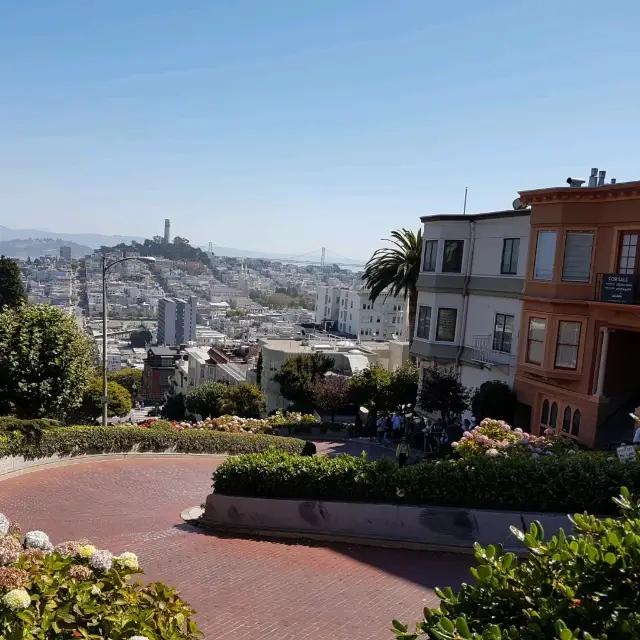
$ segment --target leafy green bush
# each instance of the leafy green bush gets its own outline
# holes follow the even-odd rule
[[[227,460],[218,468],[214,476],[214,490],[222,494],[273,498],[396,503],[522,511],[537,511],[566,513],[585,510],[603,514],[612,512],[611,498],[621,485],[640,490],[640,464],[620,464],[616,458],[579,453],[573,456],[523,457],[478,457],[467,459],[426,462],[400,469],[390,459],[373,462],[348,456],[305,458],[288,453],[271,451],[262,454],[241,456]]]
[[[2,416],[0,419],[0,432],[19,431],[25,434],[32,432],[38,432],[42,430],[59,426],[61,424],[56,420],[43,418],[39,419],[22,419],[11,416]]]
[[[29,459],[36,459],[56,455],[73,455],[127,452],[135,447],[139,451],[163,451],[171,449],[181,453],[205,453],[209,454],[222,453],[234,454],[263,452],[271,448],[303,455],[313,455],[316,447],[313,443],[294,438],[252,434],[223,433],[204,430],[200,431],[154,430],[131,426],[96,427],[92,426],[74,426],[43,430],[36,439],[28,439],[18,432],[8,433],[0,436],[0,457],[13,456],[22,456]]]
[[[151,640],[191,640],[201,636],[192,617],[194,611],[178,597],[176,590],[161,583],[144,584],[129,582],[132,575],[141,574],[136,555],[129,552],[116,556],[105,550],[98,550],[86,540],[64,542],[54,548],[46,534],[40,531],[30,531],[23,537],[15,524],[11,525],[4,515],[0,513],[0,640],[11,640],[19,638],[38,638],[44,640],[59,640],[69,638],[109,638],[113,640],[129,640],[135,637]]]
[[[436,591],[442,600],[439,609],[425,608],[423,619],[414,631],[394,619],[393,625],[397,638],[408,640],[424,637],[436,640],[509,640],[513,639],[544,640],[555,638],[562,640],[608,640],[640,637],[640,616],[637,605],[638,581],[640,574],[640,503],[633,501],[627,489],[623,487],[621,496],[614,501],[621,509],[621,518],[601,520],[587,513],[575,515],[572,520],[575,535],[567,536],[562,530],[547,542],[543,541],[544,533],[539,523],[533,523],[527,533],[511,529],[529,549],[529,557],[519,562],[513,553],[504,554],[501,545],[491,545],[485,548],[475,544],[475,555],[480,565],[470,570],[476,584],[464,584],[457,595],[450,587]]]

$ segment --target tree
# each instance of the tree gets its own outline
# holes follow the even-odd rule
[[[102,403],[103,383],[101,377],[96,377],[91,380],[87,389],[83,395],[80,406],[72,412],[68,417],[68,421],[78,424],[89,423],[94,423],[98,417],[102,415]],[[108,417],[123,417],[129,414],[132,409],[132,405],[131,396],[128,390],[116,382],[110,380],[107,385],[108,401]]]
[[[151,333],[148,329],[144,328],[140,328],[131,332],[130,337],[130,343],[133,348],[147,348],[145,347],[153,341],[153,337]]]
[[[372,302],[384,294],[385,298],[389,296],[403,296],[406,301],[408,297],[408,307],[409,341],[413,342],[417,303],[417,281],[420,270],[421,257],[423,248],[423,242],[422,229],[415,233],[408,229],[404,229],[391,231],[391,239],[387,239],[393,246],[376,250],[365,266],[363,280],[370,291],[369,297]]]
[[[573,534],[561,530],[545,542],[544,530],[539,522],[531,523],[527,532],[511,527],[511,532],[528,551],[528,555],[518,560],[513,552],[505,553],[501,543],[484,548],[477,543],[473,549],[478,564],[470,570],[475,582],[452,589],[448,587],[438,592],[441,597],[439,609],[425,608],[423,618],[413,630],[394,619],[392,624],[398,640],[434,639],[503,640],[520,638],[534,640],[590,640],[601,639],[618,640],[640,637],[640,617],[637,612],[637,596],[636,577],[640,572],[640,558],[637,545],[637,532],[640,528],[640,504],[623,486],[620,497],[614,499],[621,512],[620,517],[603,519],[587,513],[578,514],[572,517]]]
[[[197,387],[188,393],[185,400],[186,407],[189,412],[200,415],[204,418],[213,417],[219,417],[223,412],[224,403],[227,396],[228,386],[220,382],[207,382]]]
[[[419,404],[426,412],[439,412],[444,423],[448,424],[452,418],[458,416],[469,407],[469,391],[461,382],[459,375],[451,368],[445,368],[434,364],[423,369],[423,375],[420,387]]]
[[[412,362],[407,362],[391,373],[388,392],[390,403],[393,409],[402,410],[406,413],[411,412],[417,401],[419,378],[419,371],[416,365]]]
[[[74,318],[58,308],[47,305],[24,305],[15,309],[7,308],[0,313],[0,403],[10,404],[17,415],[25,418],[48,417],[55,418],[64,417],[79,405],[93,375],[94,351],[92,342],[78,328]]]
[[[474,391],[471,400],[471,409],[478,422],[488,417],[498,420],[503,420],[511,424],[513,424],[517,406],[517,400],[515,392],[510,388],[508,384],[498,380],[484,382],[481,386]]]
[[[348,397],[350,402],[354,404],[358,409],[361,405],[373,412],[388,410],[390,404],[389,393],[389,389],[391,382],[391,374],[387,371],[378,365],[373,364],[368,367],[358,372],[349,380],[348,387]]]
[[[162,417],[172,421],[179,421],[184,420],[186,412],[185,397],[182,393],[179,393],[174,395],[170,395],[167,400],[161,411],[161,415]]]
[[[330,414],[332,423],[335,422],[335,415],[336,411],[345,406],[348,401],[348,381],[344,376],[328,375],[314,382],[312,389],[312,395],[314,403],[317,409]]]
[[[226,397],[223,404],[223,412],[245,418],[258,418],[265,409],[265,398],[260,388],[253,384],[248,382],[244,382],[236,385],[232,385],[227,388]]]
[[[301,409],[311,408],[311,390],[314,383],[328,372],[334,365],[333,359],[321,353],[299,354],[288,359],[272,379],[280,385],[280,394]]]
[[[15,261],[2,255],[0,258],[0,311],[8,307],[15,308],[26,302],[26,296],[23,284],[20,275],[20,269]]]
[[[142,383],[142,377],[143,373],[142,370],[133,368],[126,368],[117,371],[109,372],[108,375],[109,380],[117,383],[123,387],[133,396],[141,389]]]

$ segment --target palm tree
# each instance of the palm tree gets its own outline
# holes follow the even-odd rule
[[[409,342],[413,341],[417,304],[417,282],[420,269],[423,239],[421,228],[416,234],[411,230],[403,228],[391,232],[391,238],[384,240],[391,243],[392,247],[386,247],[376,250],[365,266],[363,280],[370,291],[369,299],[373,302],[382,295],[386,298],[390,296],[402,296],[408,300]]]

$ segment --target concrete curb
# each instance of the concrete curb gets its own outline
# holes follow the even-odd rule
[[[134,458],[197,458],[226,459],[229,454],[209,454],[166,452],[125,452],[123,453],[97,454],[85,454],[77,456],[70,456],[64,457],[54,456],[32,460],[17,457],[0,459],[0,461],[11,461],[15,464],[12,469],[0,470],[0,482],[4,480],[30,473],[52,468],[110,460]],[[21,466],[21,461],[26,466]]]

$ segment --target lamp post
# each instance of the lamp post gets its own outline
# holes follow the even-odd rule
[[[107,278],[109,269],[118,264],[130,260],[139,260],[146,263],[155,263],[155,257],[126,257],[107,263],[106,254],[102,253],[102,293],[103,315],[102,356],[103,360],[102,365],[103,382],[102,411],[102,426],[106,427],[108,423],[108,396],[107,363]]]

